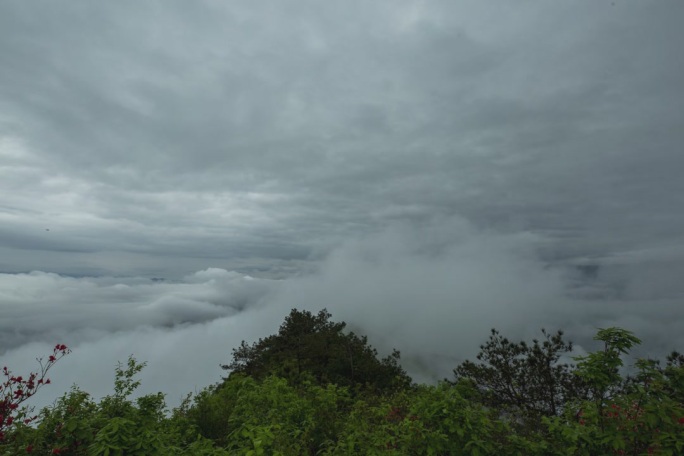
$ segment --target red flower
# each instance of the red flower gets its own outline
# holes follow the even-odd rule
[[[33,450],[33,445],[29,444],[26,448],[26,452],[29,453],[31,453]]]
[[[684,416],[680,418],[679,417],[678,423],[680,424],[684,424]]]
[[[48,362],[54,362],[56,361],[56,357],[54,355],[50,355],[48,360],[50,361]]]

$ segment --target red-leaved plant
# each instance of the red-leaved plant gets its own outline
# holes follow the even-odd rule
[[[5,441],[7,430],[18,421],[29,424],[38,417],[30,415],[30,410],[20,409],[20,405],[34,395],[43,385],[51,383],[46,373],[62,358],[71,351],[66,345],[57,344],[47,359],[41,358],[36,359],[40,366],[40,371],[30,373],[27,377],[15,376],[6,366],[2,368],[0,379],[0,444]]]

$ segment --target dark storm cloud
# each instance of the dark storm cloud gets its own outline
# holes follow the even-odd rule
[[[300,3],[265,5],[193,5],[150,3],[130,10],[112,5],[31,5],[17,2],[5,5],[3,51],[4,155],[10,159],[5,189],[14,189],[14,205],[28,212],[14,215],[12,230],[24,232],[20,241],[4,235],[5,245],[62,250],[82,249],[119,250],[155,255],[173,250],[187,256],[210,256],[205,246],[220,245],[221,256],[292,257],[290,245],[301,245],[300,260],[312,249],[380,225],[388,218],[461,214],[483,224],[524,225],[525,229],[590,231],[603,242],[624,212],[648,219],[656,200],[658,212],[676,219],[669,196],[682,189],[675,174],[681,105],[671,102],[681,59],[670,59],[661,46],[679,30],[666,6],[579,4],[572,7],[432,4],[319,5]],[[45,240],[28,234],[28,223],[72,225]],[[653,225],[643,221],[633,230],[641,242],[653,235]],[[657,179],[664,188],[643,188]],[[499,14],[512,16],[495,26]]]
[[[679,163],[681,105],[673,102],[682,60],[671,58],[663,47],[680,32],[671,10],[678,4],[652,6],[581,2],[570,6],[428,3],[324,5],[302,2],[256,6],[246,5],[147,3],[131,10],[115,5],[13,3],[5,5],[3,59],[4,132],[23,159],[17,206],[33,210],[41,196],[49,200],[38,212],[54,211],[57,225],[72,222],[73,237],[56,234],[46,241],[24,234],[21,241],[6,237],[5,245],[42,249],[45,241],[69,251],[79,244],[102,250],[122,250],[154,255],[171,250],[187,256],[211,256],[205,246],[226,244],[223,256],[291,257],[289,244],[315,248],[383,223],[389,207],[393,216],[463,214],[483,224],[512,223],[528,229],[573,229],[591,233],[610,251],[620,215],[628,213],[642,222],[617,237],[626,239],[618,248],[630,248],[630,233],[642,243],[655,234],[673,235],[681,221],[672,209],[682,185],[673,171]],[[656,200],[658,216],[669,212],[672,223],[650,223]],[[12,229],[20,230],[37,217],[26,215]]]

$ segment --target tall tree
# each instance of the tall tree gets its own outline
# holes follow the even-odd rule
[[[543,340],[534,339],[531,345],[523,341],[514,344],[493,328],[486,344],[480,346],[480,352],[477,356],[478,363],[465,361],[454,370],[455,381],[471,384],[479,393],[479,397],[483,403],[515,417],[526,424],[539,425],[542,416],[556,416],[562,412],[565,404],[572,400],[587,398],[588,389],[584,381],[574,373],[574,366],[560,361],[562,356],[572,351],[573,344],[564,340],[562,331],[551,334],[542,329]]]
[[[365,336],[357,336],[354,332],[344,333],[346,323],[330,321],[331,315],[325,308],[315,315],[308,311],[293,309],[280,327],[278,333],[261,339],[251,345],[243,341],[239,347],[233,350],[233,360],[221,368],[260,379],[272,374],[283,377],[295,385],[306,379],[312,379],[321,385],[329,383],[357,388],[364,387],[381,390],[405,387],[411,384],[410,378],[399,364],[400,354],[396,350],[388,356],[379,360],[377,350],[369,345]]]

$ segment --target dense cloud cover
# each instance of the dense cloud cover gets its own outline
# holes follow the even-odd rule
[[[678,0],[538,2],[364,1],[181,2],[169,1],[92,3],[9,0],[0,4],[0,364],[23,367],[53,343],[66,342],[76,349],[58,373],[67,387],[73,380],[96,393],[108,392],[114,363],[132,353],[150,362],[149,381],[174,396],[217,380],[233,345],[274,332],[289,308],[328,309],[384,350],[397,346],[417,379],[439,378],[461,357],[471,355],[492,325],[526,338],[541,326],[562,327],[584,343],[597,327],[619,323],[651,341],[646,353],[684,347],[681,334],[684,260],[684,153],[684,59],[679,58],[684,4]]]

